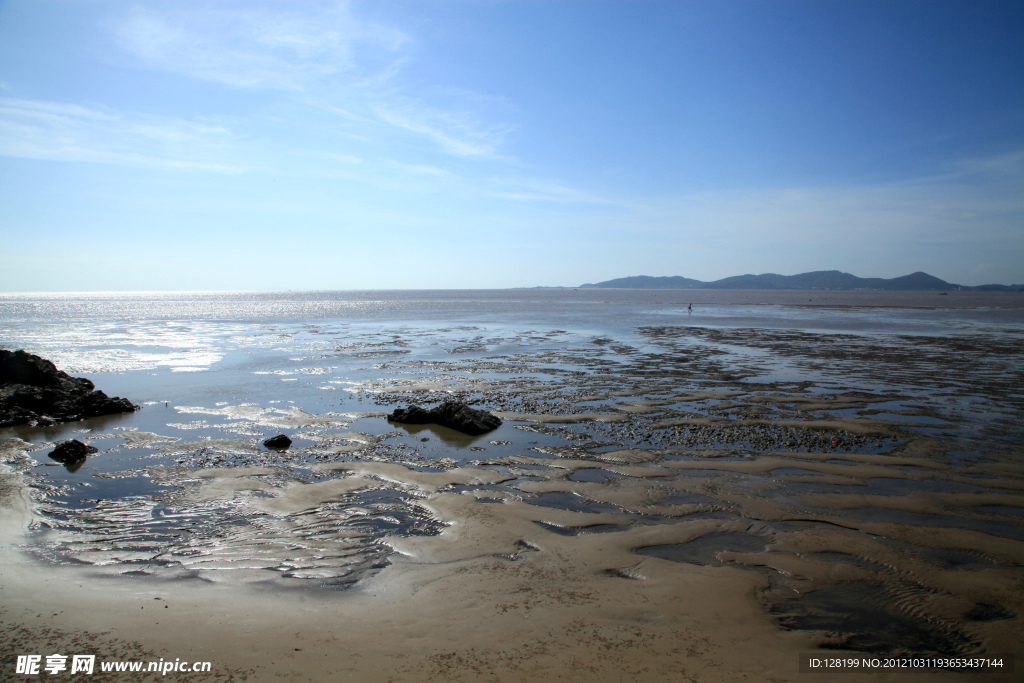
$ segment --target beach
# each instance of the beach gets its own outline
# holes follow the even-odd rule
[[[40,295],[0,296],[0,343],[51,358],[61,369],[142,405],[139,412],[53,426],[0,429],[4,675],[13,678],[18,655],[95,655],[97,660],[211,662],[211,672],[175,675],[215,680],[519,681],[524,680],[964,680],[964,671],[913,669],[800,673],[801,654],[946,657],[1013,655],[1024,633],[1024,447],[1022,441],[1024,301],[1018,293],[485,290],[422,292]],[[388,422],[390,410],[460,400],[502,418],[501,427],[475,438],[440,426]],[[74,437],[99,449],[75,472],[47,458],[55,443]],[[95,680],[157,680],[166,676],[96,671]],[[980,680],[1015,680],[1006,666],[969,674]],[[261,445],[279,432],[293,439],[283,452]]]

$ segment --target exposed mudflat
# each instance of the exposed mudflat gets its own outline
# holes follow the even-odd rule
[[[366,680],[796,680],[797,653],[825,649],[878,653],[953,654],[1015,652],[1024,636],[1024,379],[1019,341],[985,334],[958,337],[835,335],[787,330],[646,326],[624,339],[567,337],[563,331],[524,332],[510,340],[470,326],[343,336],[308,328],[302,341],[281,340],[293,356],[287,364],[255,370],[276,383],[249,402],[206,388],[209,402],[150,402],[137,417],[73,427],[75,437],[100,449],[78,473],[47,463],[52,433],[20,431],[0,434],[0,500],[7,518],[1,617],[21,649],[34,651],[33,629],[54,628],[45,647],[59,647],[85,630],[110,647],[214,660],[222,680],[301,673],[314,681],[347,673]],[[453,396],[501,416],[501,428],[474,438],[441,427],[389,424],[383,416],[397,405],[431,405]],[[155,596],[171,605],[158,624],[140,616]],[[900,680],[954,680],[953,672],[900,672]],[[263,448],[262,439],[282,431],[294,440],[284,452]],[[224,616],[191,630],[189,615],[215,607]],[[441,347],[430,357],[410,357],[426,346]],[[306,393],[289,391],[289,379],[302,380]],[[103,601],[106,615],[84,615]]]

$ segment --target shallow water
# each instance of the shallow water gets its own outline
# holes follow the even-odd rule
[[[672,561],[703,565],[712,564],[723,564],[719,554],[723,551],[744,552],[762,552],[771,541],[768,539],[748,534],[735,532],[714,532],[703,536],[684,544],[658,545],[641,547],[635,551],[641,555],[656,557]]]
[[[866,648],[887,635],[863,626],[894,609],[923,643],[974,643],[954,628],[936,632],[920,604],[911,613],[882,599],[906,587],[956,596],[962,586],[933,578],[932,569],[1020,571],[1024,551],[1021,452],[1024,369],[1024,296],[960,293],[939,297],[928,293],[517,290],[500,292],[352,292],[0,296],[0,338],[5,348],[24,348],[143,406],[139,412],[50,427],[0,430],[4,461],[27,474],[39,515],[24,548],[46,562],[81,565],[101,573],[334,589],[348,587],[388,566],[394,537],[437,535],[447,525],[430,507],[437,492],[457,493],[493,505],[516,501],[583,517],[577,526],[540,519],[542,528],[567,539],[597,533],[619,537],[648,561],[694,562],[767,573],[771,582],[762,600],[783,627],[830,631],[852,623],[847,645]],[[384,414],[412,403],[428,405],[454,397],[506,416],[498,430],[473,438],[439,426],[391,424]],[[726,527],[685,541],[631,546],[630,533],[708,523],[770,525],[755,534]],[[100,449],[73,472],[47,458],[54,442],[75,437]],[[860,573],[855,588],[817,569],[840,554]],[[841,614],[861,592],[882,611]],[[266,448],[261,441],[282,432],[294,440],[285,453]],[[794,590],[809,597],[792,603]]]

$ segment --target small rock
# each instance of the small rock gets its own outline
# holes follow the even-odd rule
[[[290,438],[283,434],[278,435],[264,441],[262,444],[268,448],[284,450],[290,446],[292,442]]]
[[[97,448],[86,444],[75,439],[59,443],[53,451],[49,454],[52,459],[62,463],[70,463],[82,461],[90,454],[98,452]]]

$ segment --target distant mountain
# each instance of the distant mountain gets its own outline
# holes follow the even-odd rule
[[[678,276],[664,277],[642,276],[626,277],[593,284],[582,284],[582,288],[627,288],[650,289],[698,289],[705,288],[707,283],[697,280]]]
[[[923,272],[917,272],[897,278],[862,278],[838,270],[812,272],[789,276],[775,274],[747,275],[734,276],[711,282],[706,282],[679,276],[664,277],[642,276],[625,277],[592,284],[582,284],[582,288],[694,289],[759,289],[842,290],[929,291],[952,291],[957,290],[980,291],[1024,291],[1024,285],[999,285],[963,286],[950,283]]]

